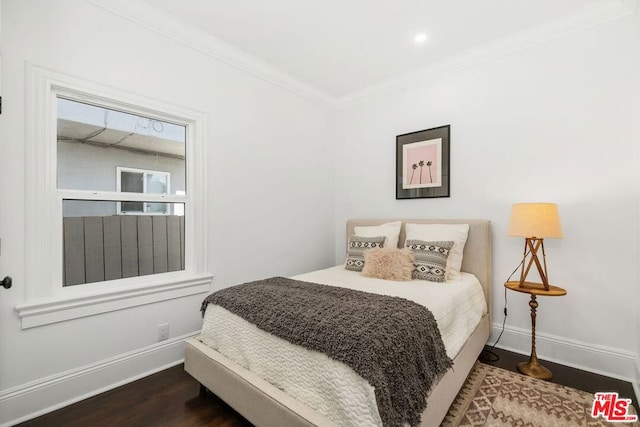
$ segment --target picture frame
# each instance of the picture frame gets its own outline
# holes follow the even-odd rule
[[[450,197],[450,125],[446,125],[396,136],[396,199],[434,198],[445,197]]]

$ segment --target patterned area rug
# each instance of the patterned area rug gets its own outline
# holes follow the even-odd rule
[[[601,417],[595,419],[590,416],[594,398],[593,394],[519,374],[477,362],[440,427],[467,426],[534,426],[546,427],[559,426],[563,427],[576,426],[640,426],[640,423],[608,423]],[[634,408],[630,408],[633,414],[637,413]]]

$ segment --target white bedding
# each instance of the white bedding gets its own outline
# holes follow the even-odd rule
[[[211,306],[206,310],[200,341],[296,398],[340,425],[347,426],[382,426],[373,387],[347,366],[329,358],[322,353],[311,351],[263,331],[254,325],[218,306]],[[436,318],[448,356],[454,358],[487,310],[482,288],[477,278],[471,274],[463,273],[458,281],[443,283],[434,283],[418,280],[407,282],[396,282],[363,277],[360,273],[346,270],[340,266],[295,276],[294,279],[401,297],[412,300],[429,308]]]

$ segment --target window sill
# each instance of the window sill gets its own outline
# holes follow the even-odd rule
[[[20,305],[15,308],[22,323],[22,329],[26,329],[103,313],[120,310],[132,307],[200,294],[209,292],[213,275],[202,275],[178,280],[172,280],[141,287],[123,289],[90,295],[51,299]]]

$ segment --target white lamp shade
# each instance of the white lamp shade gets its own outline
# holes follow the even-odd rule
[[[553,203],[517,203],[513,204],[508,232],[508,236],[516,236],[528,238],[562,238],[563,236],[557,205]]]

